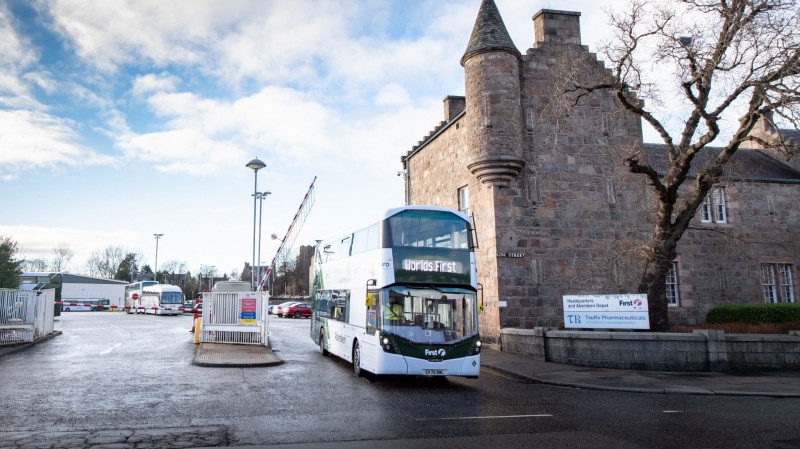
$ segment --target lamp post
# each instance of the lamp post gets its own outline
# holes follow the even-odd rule
[[[156,233],[158,234],[153,234],[156,240],[155,258],[154,279],[157,283],[158,282],[157,275],[157,271],[158,251],[158,247],[159,239],[165,234],[161,233]]]
[[[209,276],[209,291],[211,291],[213,287],[214,272],[216,267],[217,266],[209,266],[209,272],[208,270]]]
[[[254,215],[253,223],[253,249],[252,254],[251,277],[251,287],[254,287],[256,251],[256,203],[257,199],[255,195],[257,194],[257,171],[267,166],[264,162],[256,158],[248,162],[246,166],[254,171],[254,195],[253,193],[254,200],[253,217]]]
[[[263,192],[257,192],[253,195],[259,200],[258,225],[258,245],[257,243],[258,250],[258,254],[256,259],[255,259],[258,263],[258,277],[261,277],[260,267],[261,261],[261,239],[262,223],[263,201],[272,192],[267,191]],[[260,278],[259,281],[260,284]]]

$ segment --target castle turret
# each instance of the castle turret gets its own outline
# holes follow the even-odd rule
[[[466,89],[466,117],[469,133],[468,144],[471,155],[468,164],[469,171],[482,182],[503,186],[517,177],[524,166],[520,85],[520,68],[521,54],[514,45],[493,0],[483,0],[466,50],[460,62],[465,69]]]

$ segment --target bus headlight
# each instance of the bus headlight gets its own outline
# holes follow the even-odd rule
[[[480,340],[477,340],[474,345],[473,350],[473,354],[479,354],[481,349],[482,343]]]
[[[392,353],[396,353],[396,352],[395,348],[391,339],[386,336],[381,336],[380,341],[382,349],[386,352]]]

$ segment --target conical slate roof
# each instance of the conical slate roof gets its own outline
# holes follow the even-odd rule
[[[505,26],[494,0],[483,0],[478,13],[467,48],[460,62],[463,67],[467,59],[477,54],[493,51],[503,51],[511,53],[520,58],[521,54],[515,46]]]

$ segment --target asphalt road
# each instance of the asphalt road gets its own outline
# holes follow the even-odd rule
[[[194,366],[190,316],[158,317],[106,312],[73,312],[63,314],[57,328],[64,334],[26,350],[0,358],[0,448],[34,447],[71,448],[150,448],[244,446],[307,448],[512,448],[540,446],[558,448],[800,448],[800,400],[759,397],[730,397],[648,394],[584,390],[525,383],[486,371],[478,379],[374,378],[357,378],[345,361],[321,356],[308,335],[309,319],[271,319],[271,347],[285,363],[279,366],[259,368],[211,368]]]

